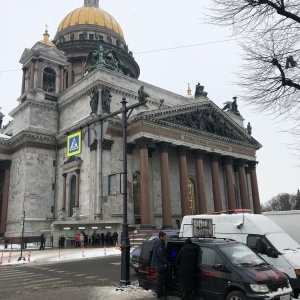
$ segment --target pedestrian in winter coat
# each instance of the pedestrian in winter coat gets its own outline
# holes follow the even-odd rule
[[[75,247],[80,247],[80,235],[77,233],[75,236]]]
[[[116,232],[114,232],[112,236],[113,240],[113,244],[116,245],[118,241],[118,233]]]
[[[102,247],[104,245],[105,237],[104,233],[102,231],[100,236],[101,242]]]
[[[80,246],[83,247],[84,247],[84,236],[82,232],[80,235]]]
[[[65,238],[62,234],[61,236],[60,241],[60,246],[63,247],[64,247],[65,243]]]
[[[187,238],[184,245],[180,250],[177,256],[176,260],[179,265],[178,272],[179,281],[179,285],[182,291],[182,299],[192,299],[194,292],[194,276],[196,268],[197,259],[197,255],[196,248],[192,243],[191,239]]]
[[[41,234],[40,239],[40,246],[39,250],[45,250],[45,239],[44,234]]]
[[[84,233],[83,232],[84,238],[84,246],[87,247],[88,245],[88,235]]]
[[[153,252],[151,264],[152,268],[155,269],[158,276],[157,297],[159,299],[165,298],[165,286],[167,275],[167,262],[166,251],[165,247],[166,233],[161,231],[159,233],[159,239],[155,241],[154,247],[153,248]]]

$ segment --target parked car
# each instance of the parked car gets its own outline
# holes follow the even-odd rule
[[[245,244],[233,240],[222,238],[192,238],[192,242],[195,246],[197,251],[197,259],[196,270],[194,274],[195,286],[195,299],[217,300],[291,300],[293,292],[287,277],[283,273],[272,266],[265,261]],[[156,271],[151,266],[151,261],[154,241],[145,241],[142,245],[140,257],[140,266],[138,272],[138,276],[139,286],[148,289],[157,290],[157,285],[158,279]],[[168,295],[179,297],[181,296],[181,292],[178,281],[178,265],[176,261],[177,254],[184,244],[185,239],[179,239],[166,240],[166,247],[168,263],[168,277],[167,285]]]
[[[141,244],[140,246],[136,246],[131,252],[130,263],[130,267],[134,269],[136,273],[137,272],[138,272],[140,260]],[[179,231],[163,231],[166,233],[167,237],[167,239],[176,238],[178,238],[179,234]],[[145,240],[145,241],[149,241],[153,240],[158,239],[158,232],[154,233],[151,233]]]

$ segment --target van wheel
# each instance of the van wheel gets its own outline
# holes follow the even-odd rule
[[[246,295],[242,292],[238,291],[234,291],[230,293],[229,293],[226,299],[227,300],[246,300],[248,299]]]

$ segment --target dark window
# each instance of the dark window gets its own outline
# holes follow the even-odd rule
[[[72,217],[73,213],[73,209],[75,206],[75,201],[76,185],[76,177],[77,176],[73,175],[70,182],[70,191],[69,208],[69,217]]]
[[[107,36],[107,42],[111,44],[112,44],[112,38],[109,36]]]
[[[43,71],[43,90],[47,92],[51,92],[54,93],[55,91],[55,86],[56,74],[54,70],[52,68],[46,67]]]
[[[89,34],[89,40],[94,40],[94,34]]]
[[[120,47],[121,44],[119,40],[116,40],[116,46],[119,47]]]

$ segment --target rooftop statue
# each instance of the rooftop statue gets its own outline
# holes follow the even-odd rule
[[[202,96],[207,97],[207,95],[208,93],[204,91],[204,86],[200,85],[200,84],[199,82],[196,86],[195,91],[195,98]]]
[[[225,106],[221,109],[224,111],[230,112],[238,116],[241,116],[239,110],[238,112],[237,97],[233,97],[233,101],[228,101],[223,103]]]
[[[139,90],[138,91],[138,98],[139,102],[145,102],[147,101],[146,97],[147,99],[150,95],[144,91],[144,86],[141,86]]]
[[[88,55],[85,63],[86,71],[89,73],[96,69],[98,67],[104,67],[113,71],[117,72],[122,73],[121,66],[121,64],[118,58],[116,53],[112,50],[107,50],[102,46],[104,45],[100,44],[98,49],[93,51],[91,50]]]
[[[250,122],[248,122],[247,129],[248,134],[251,135],[252,131],[252,126],[251,128]]]

